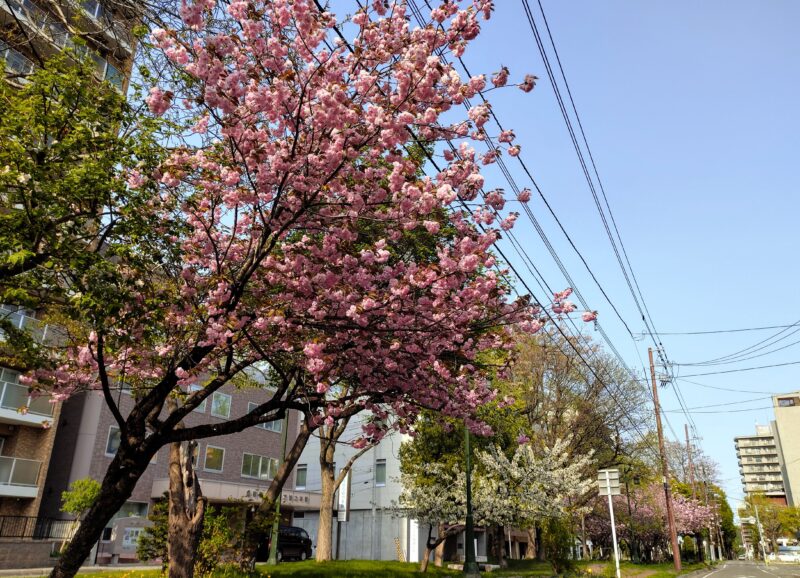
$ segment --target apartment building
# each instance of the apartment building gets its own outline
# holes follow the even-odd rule
[[[239,503],[244,510],[260,502],[260,496],[268,487],[280,463],[284,426],[289,446],[293,443],[298,431],[298,416],[293,412],[288,419],[257,425],[237,434],[198,441],[196,467],[203,495],[212,503],[228,505]],[[99,392],[86,392],[67,400],[61,409],[51,465],[44,487],[41,515],[51,518],[69,518],[60,510],[62,493],[75,480],[86,478],[101,480],[119,445],[119,428]],[[168,475],[169,447],[164,447],[157,453],[129,499],[109,523],[103,535],[96,556],[98,562],[135,561],[136,542],[142,528],[147,525],[146,517],[154,501],[163,498],[169,487]],[[259,388],[236,389],[230,384],[214,394],[183,421],[188,426],[219,422],[245,415],[256,405],[271,397],[271,391]],[[282,509],[288,523],[294,510],[319,508],[318,496],[303,492],[286,491],[283,496]],[[126,415],[134,404],[129,392],[123,390],[116,393],[121,412]],[[295,480],[289,479],[286,487],[291,489]]]
[[[778,503],[788,504],[786,486],[784,482],[782,458],[773,428],[768,425],[756,425],[756,435],[739,436],[734,439],[742,483],[745,495],[762,494]]]
[[[791,393],[773,396],[773,408],[775,419],[772,423],[775,436],[776,444],[782,457],[782,470],[788,504],[794,506],[800,506],[800,392]]]
[[[30,394],[28,387],[19,383],[20,373],[9,367],[0,367],[0,516],[35,516],[39,510],[43,494],[43,481],[48,470],[49,460],[55,437],[54,423],[58,419],[59,408],[46,397],[37,397]],[[26,330],[43,337],[47,328],[42,326],[32,317],[15,307],[0,305],[0,314],[17,328]]]
[[[343,559],[396,560],[401,558],[411,562],[419,562],[423,556],[429,528],[397,512],[395,508],[401,493],[399,448],[409,437],[392,432],[357,460],[352,467],[347,486],[339,491],[334,501],[336,511],[333,522],[333,556]],[[319,460],[320,442],[318,437],[311,437],[296,466],[295,489],[316,493],[321,491],[321,469]],[[335,461],[337,476],[342,465],[347,463],[358,450],[348,443],[360,436],[363,420],[368,418],[364,415],[351,421],[336,447]],[[319,510],[314,511],[294,511],[293,524],[306,530],[315,544],[319,521]],[[464,560],[464,533],[449,538],[445,545],[445,560]],[[480,528],[476,530],[475,550],[478,557],[486,556],[486,535]],[[338,507],[340,503],[349,505],[346,521],[337,522]]]
[[[120,91],[126,90],[133,59],[133,48],[130,31],[133,21],[131,15],[122,16],[105,10],[102,3],[96,0],[78,2],[47,0],[5,0],[0,3],[0,59],[5,60],[6,80],[18,84],[24,83],[26,76],[32,72],[36,61],[69,47],[87,55],[94,61],[98,80],[107,80]],[[50,467],[50,459],[60,417],[60,407],[48,398],[31,396],[26,386],[20,384],[18,367],[0,367],[0,516],[38,517],[44,496],[44,483]],[[0,305],[0,315],[18,328],[31,332],[37,339],[48,340],[48,327],[35,318],[37,313],[12,306]],[[3,536],[27,532],[27,526],[16,523],[0,531]],[[81,42],[75,42],[74,33],[81,35]]]

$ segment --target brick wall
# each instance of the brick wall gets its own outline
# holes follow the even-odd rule
[[[5,498],[0,499],[0,515],[15,515],[34,516],[38,515],[51,458],[58,423],[60,407],[56,406],[52,422],[53,427],[46,429],[39,427],[2,424],[2,430],[0,434],[5,437],[3,452],[4,456],[36,460],[41,462],[38,480],[38,492],[35,499]]]
[[[49,567],[55,564],[56,558],[49,556],[52,551],[57,551],[60,546],[60,542],[46,541],[0,541],[0,569],[13,569]]]
[[[241,476],[243,453],[249,453],[278,458],[280,454],[282,433],[251,427],[237,434],[199,441],[198,474],[202,479],[257,485],[265,483]],[[60,494],[66,487],[76,445],[75,441],[81,421],[81,411],[87,395],[97,395],[93,393],[81,395],[67,401],[64,407],[59,426],[59,435],[52,461],[51,472],[47,480],[47,494],[42,515],[57,517],[65,517],[58,512]],[[110,411],[104,406],[97,419],[95,440],[88,475],[100,482],[113,458],[105,452],[109,433],[116,423]],[[168,478],[168,447],[164,447],[158,453],[154,461],[140,479],[129,501],[149,504],[154,480]],[[229,384],[220,391],[232,395],[230,417],[235,418],[247,413],[249,402],[262,402],[269,397],[269,393],[259,389],[238,390]],[[207,445],[225,448],[223,472],[213,472],[204,470],[204,458]],[[226,421],[211,415],[211,400],[209,399],[203,412],[193,412],[184,420],[187,426]],[[133,399],[124,393],[117,396],[122,415],[127,415],[133,405]],[[298,428],[297,415],[293,413],[289,421],[288,448],[292,445]],[[293,477],[287,481],[286,488],[293,488]]]

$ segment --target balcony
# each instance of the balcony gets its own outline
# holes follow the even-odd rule
[[[0,496],[22,498],[36,498],[38,491],[38,478],[42,463],[40,461],[18,458],[4,456],[0,456]]]
[[[46,396],[35,396],[30,394],[28,387],[18,383],[18,374],[3,367],[0,371],[0,422],[18,425],[41,427],[52,421],[54,410],[54,404],[50,403],[50,398]]]

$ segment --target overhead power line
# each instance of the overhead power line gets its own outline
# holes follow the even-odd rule
[[[712,365],[730,363],[758,357],[779,351],[799,342],[797,342],[757,355],[750,355],[758,351],[761,351],[784,340],[800,331],[800,319],[792,325],[743,349],[739,350],[727,355],[700,362],[678,364],[683,366],[692,365]],[[794,328],[794,330],[787,333],[789,328]],[[780,337],[784,332],[786,334]]]
[[[701,414],[711,414],[734,413],[740,413],[745,412],[760,411],[769,409],[773,409],[773,406],[768,406],[764,407],[741,409],[725,410],[713,411],[712,410],[706,411],[695,411],[690,409],[688,410],[690,413]],[[683,407],[682,409],[668,410],[663,410],[672,413],[684,412]]]
[[[642,432],[638,425],[636,418],[632,417],[628,410],[604,380],[600,378],[595,369],[576,346],[561,326],[544,306],[543,311],[564,338],[566,342],[573,350],[592,375],[603,387],[615,403],[630,421],[631,426],[641,436],[642,440],[646,440],[646,436]],[[536,302],[541,303],[524,279],[514,267],[496,242],[494,246],[500,256],[523,285],[528,293]],[[424,153],[430,163],[437,171],[442,172],[437,162],[423,147]],[[352,47],[338,28],[334,27],[336,34],[343,40],[350,51],[353,51]],[[451,141],[447,141],[452,150],[457,153],[457,150]],[[413,139],[420,144],[413,131],[409,131]],[[323,10],[322,6],[315,0],[318,9]],[[461,200],[462,205],[469,211],[469,207]],[[513,233],[509,231],[507,236],[512,237]],[[574,326],[574,321],[570,320]]]
[[[678,378],[681,379],[688,377],[693,377],[709,375],[726,374],[757,370],[778,367],[794,365],[800,364],[800,361],[791,361],[791,362],[751,367],[736,369],[716,371],[684,375]]]
[[[721,407],[733,405],[739,405],[748,403],[752,403],[756,401],[762,401],[766,399],[770,399],[773,397],[770,395],[746,400],[722,403],[716,404],[712,404],[687,408],[688,411],[692,411],[702,409]]]
[[[569,100],[569,104],[578,126],[577,132],[572,122],[565,100],[562,95],[544,43],[528,0],[521,0],[532,33],[541,56],[564,121],[580,164],[605,230],[632,297],[647,331],[656,347],[661,364],[669,371],[672,365],[651,316],[623,242],[590,147],[556,46],[541,1],[537,0],[538,6],[555,60]],[[685,408],[687,404],[677,383],[669,381],[681,406]],[[686,417],[693,430],[697,429],[693,418],[687,412]],[[599,198],[598,189],[603,199],[605,210]],[[588,156],[588,164],[583,152],[584,147]],[[583,149],[577,137],[580,132]],[[595,188],[592,172],[598,184]],[[609,219],[614,230],[613,234],[609,225]]]
[[[755,327],[743,328],[697,331],[675,332],[659,332],[660,335],[679,336],[707,335],[710,334],[721,334],[756,331],[776,329],[782,329],[796,327],[798,322],[788,325],[778,325]]]
[[[737,389],[710,385],[701,383],[680,377],[675,378],[677,379],[695,385],[702,387],[716,390],[732,392],[739,393],[751,393],[758,394],[760,393],[774,395],[778,395],[778,392],[770,392],[753,390],[745,389]]]

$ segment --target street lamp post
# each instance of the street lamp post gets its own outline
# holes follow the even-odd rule
[[[472,509],[471,476],[471,459],[470,436],[469,428],[465,425],[465,442],[466,464],[466,500],[465,541],[464,550],[465,554],[464,575],[471,578],[480,578],[480,573],[479,568],[476,561],[474,545],[474,523]]]

